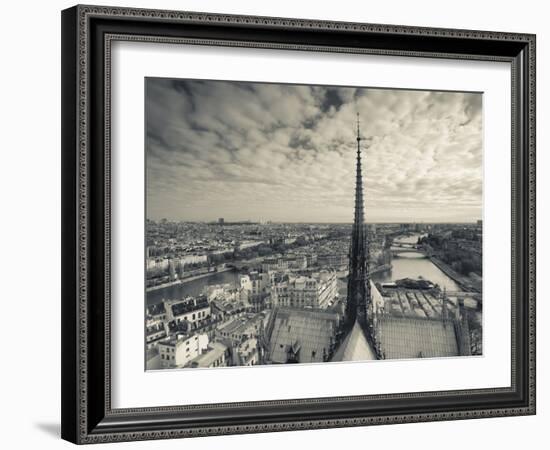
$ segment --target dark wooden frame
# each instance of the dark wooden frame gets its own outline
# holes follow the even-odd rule
[[[62,12],[62,437],[76,443],[85,443],[272,431],[535,414],[535,35],[289,19],[89,6],[76,6]],[[110,43],[114,40],[128,40],[232,46],[446,58],[506,61],[512,65],[512,324],[512,386],[505,388],[290,400],[226,404],[143,408],[119,410],[111,408],[110,391]]]

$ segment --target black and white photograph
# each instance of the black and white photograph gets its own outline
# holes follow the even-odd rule
[[[411,90],[370,87],[327,86],[149,77],[145,79],[145,185],[146,189],[145,246],[145,368],[155,370],[455,357],[483,356],[483,93],[477,92]]]

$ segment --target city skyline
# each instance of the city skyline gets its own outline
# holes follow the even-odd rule
[[[224,225],[237,223],[248,224],[264,224],[285,225],[285,224],[294,225],[352,225],[354,221],[342,222],[305,222],[277,221],[266,219],[257,220],[247,219],[239,219],[232,221],[228,221],[224,218],[220,218],[224,220]],[[385,225],[408,224],[428,225],[435,224],[464,224],[466,225],[475,224],[483,219],[473,219],[475,220],[460,222],[448,222],[444,221],[440,222],[428,222],[424,221],[414,222],[407,221],[399,222],[372,222],[365,220],[365,225]],[[163,220],[172,223],[186,223],[209,224],[219,224],[219,218],[208,220],[177,220],[164,217],[159,219],[147,219],[157,223]]]
[[[359,88],[147,78],[146,100],[147,218],[155,220],[166,218],[174,221],[211,222],[222,216],[226,221],[263,220],[278,223],[352,223],[353,206],[356,113],[360,113],[363,142],[365,206],[366,223],[472,223],[482,218],[482,131],[481,94]]]

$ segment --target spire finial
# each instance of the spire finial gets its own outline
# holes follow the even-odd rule
[[[361,140],[360,133],[360,116],[358,111],[357,114],[357,141],[359,142]]]

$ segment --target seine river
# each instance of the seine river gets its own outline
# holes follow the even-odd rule
[[[403,253],[392,259],[392,270],[385,272],[374,274],[372,277],[373,281],[382,282],[388,282],[406,278],[416,279],[421,277],[451,291],[461,291],[458,285],[427,258],[417,253]],[[407,237],[403,237],[394,241],[405,243],[416,243],[420,234]]]
[[[450,291],[459,291],[461,290],[457,284],[429,260],[415,253],[411,253],[407,254],[403,253],[398,257],[394,257],[392,261],[392,271],[374,274],[372,277],[373,281],[382,282],[388,282],[398,280],[404,278],[411,278],[416,279],[420,277],[439,285],[441,288],[445,287]]]
[[[178,299],[187,296],[197,296],[201,294],[206,286],[212,285],[229,283],[236,287],[238,283],[238,275],[237,271],[227,271],[217,273],[201,278],[190,281],[182,284],[178,284],[155,290],[147,293],[147,304],[149,305],[159,303],[164,299]]]
[[[372,277],[373,281],[380,282],[389,282],[404,278],[411,278],[416,279],[420,277],[438,284],[441,288],[445,287],[451,291],[460,290],[458,285],[428,259],[416,253],[402,253],[398,257],[394,257],[392,261],[392,270],[386,272],[374,274]],[[186,283],[173,285],[147,293],[147,304],[149,305],[161,302],[163,298],[168,299],[173,299],[182,298],[189,295],[196,296],[202,293],[204,288],[210,285],[229,283],[236,287],[238,283],[238,273],[235,271],[226,271],[190,281]],[[412,236],[400,238],[399,241],[406,243],[416,243],[419,236],[418,234]],[[341,295],[345,295],[345,283],[341,282],[339,291]]]

